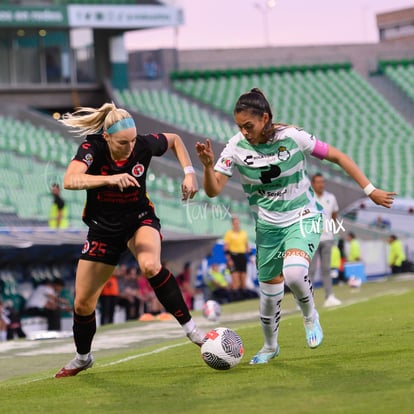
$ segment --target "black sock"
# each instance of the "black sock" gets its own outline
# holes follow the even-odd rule
[[[183,325],[189,321],[191,317],[189,310],[185,303],[180,289],[174,276],[165,268],[163,266],[158,274],[148,279],[159,301],[165,309],[166,311],[170,313],[176,318],[180,325]]]
[[[93,338],[96,332],[96,323],[95,310],[92,314],[85,316],[78,315],[74,312],[73,324],[74,342],[75,340],[76,349],[79,354],[88,354],[91,350],[91,346]]]

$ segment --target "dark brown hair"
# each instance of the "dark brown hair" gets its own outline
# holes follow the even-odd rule
[[[264,113],[268,113],[270,120],[271,124],[273,116],[270,105],[266,98],[260,89],[256,88],[252,88],[250,91],[241,95],[236,103],[234,110],[234,113],[238,113],[244,111],[250,111],[253,115],[263,116]]]
[[[269,120],[266,125],[264,129],[263,133],[268,136],[272,134],[276,130],[280,128],[285,128],[289,126],[289,125],[281,123],[273,124],[273,114],[269,103],[267,99],[263,93],[259,88],[252,88],[250,91],[245,93],[240,96],[235,105],[234,114],[236,114],[245,111],[249,111],[251,114],[262,117],[266,112],[269,116]]]

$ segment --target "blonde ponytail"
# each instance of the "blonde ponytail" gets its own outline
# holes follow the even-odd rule
[[[116,122],[122,119],[131,118],[131,116],[126,110],[119,108],[112,102],[103,104],[100,108],[83,107],[79,107],[72,113],[65,113],[59,122],[75,130],[76,134],[81,136],[86,135],[102,133],[105,131]]]

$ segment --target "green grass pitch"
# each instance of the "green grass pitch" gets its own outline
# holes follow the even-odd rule
[[[402,277],[364,284],[359,290],[340,285],[334,289],[345,305],[331,309],[322,308],[323,299],[321,290],[317,288],[315,295],[325,336],[324,342],[319,349],[310,350],[306,345],[302,321],[290,294],[286,295],[282,307],[284,311],[280,327],[279,342],[282,350],[279,356],[266,365],[249,366],[249,360],[262,345],[262,335],[257,315],[258,302],[254,300],[223,306],[222,320],[214,324],[208,322],[197,312],[193,313],[203,329],[216,326],[227,326],[237,331],[244,343],[245,355],[238,366],[228,371],[214,371],[202,361],[199,350],[185,338],[176,322],[131,322],[99,328],[96,338],[95,367],[74,377],[55,380],[52,375],[73,356],[72,339],[34,341],[16,340],[6,344],[0,344],[0,412],[9,414],[62,413],[146,413],[150,414],[217,413],[265,413],[350,413],[401,414],[414,412],[414,278]]]

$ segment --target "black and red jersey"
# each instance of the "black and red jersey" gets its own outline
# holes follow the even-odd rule
[[[146,193],[146,178],[149,165],[152,157],[163,155],[168,148],[167,138],[162,134],[137,135],[134,148],[129,158],[121,163],[114,161],[111,157],[107,143],[101,135],[89,135],[79,147],[77,153],[73,159],[84,163],[87,167],[87,174],[94,175],[111,175],[127,173],[136,178],[141,187],[127,187],[122,193],[117,186],[104,186],[87,190],[87,199],[83,215],[84,222],[89,226],[98,226],[106,230],[120,230],[124,229],[133,222],[141,218],[141,214],[153,209],[152,204]]]

